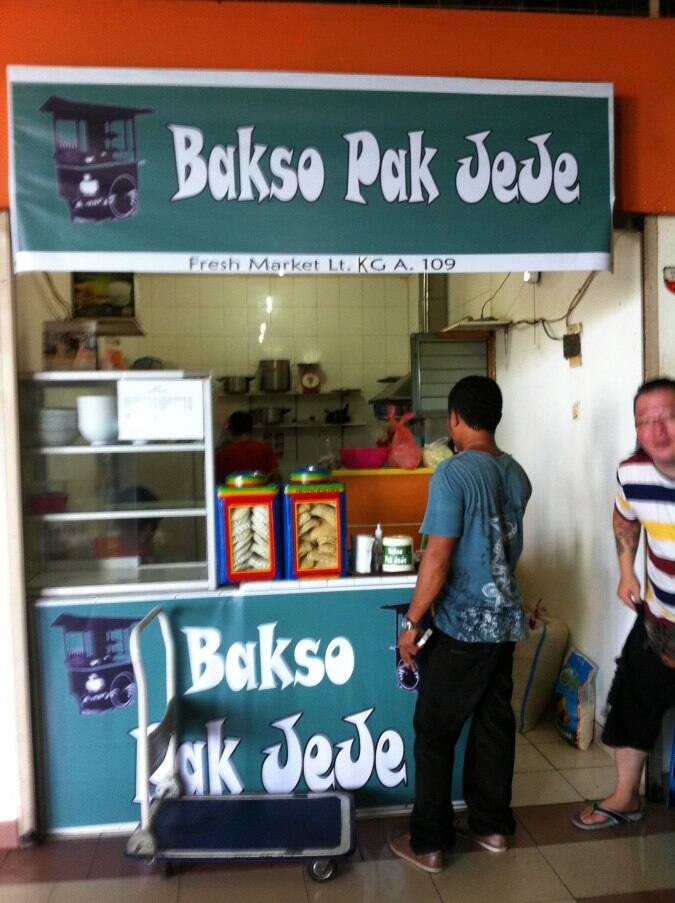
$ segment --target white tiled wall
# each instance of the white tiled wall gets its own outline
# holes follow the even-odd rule
[[[326,378],[324,389],[346,386],[362,388],[367,396],[378,390],[377,379],[387,375],[402,375],[409,371],[409,335],[418,329],[417,278],[368,276],[362,277],[301,276],[269,277],[153,276],[137,276],[137,311],[147,337],[123,340],[125,353],[131,359],[149,353],[177,366],[210,368],[216,375],[253,374],[260,358],[289,358],[293,363],[320,361]],[[265,341],[259,344],[260,323],[266,323]],[[266,298],[272,298],[272,313],[266,311]]]
[[[159,356],[170,366],[208,368],[216,375],[253,374],[260,358],[289,358],[293,363],[319,360],[326,375],[325,389],[343,386],[360,387],[367,396],[381,388],[376,381],[386,375],[403,375],[409,371],[409,335],[418,329],[418,277],[378,276],[221,277],[217,276],[143,275],[136,276],[136,306],[146,337],[123,339],[123,349],[130,362],[143,355]],[[40,369],[41,322],[59,315],[58,309],[49,309],[47,285],[39,274],[18,277],[18,297],[21,368]],[[65,274],[54,274],[53,278],[62,296],[68,301],[71,279]],[[258,343],[260,323],[267,322],[265,342]],[[266,297],[272,297],[272,314],[266,314]]]

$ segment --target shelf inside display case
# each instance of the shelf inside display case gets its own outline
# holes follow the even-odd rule
[[[156,380],[209,379],[209,373],[205,371],[161,370],[97,370],[95,371],[48,371],[21,373],[19,379],[26,382],[45,383],[61,383],[78,384],[116,382],[123,380]]]
[[[130,510],[126,511],[121,511],[110,508],[103,510],[81,511],[71,512],[67,511],[28,515],[33,520],[56,523],[62,522],[93,521],[109,521],[113,516],[116,521],[126,520],[176,518],[183,517],[205,517],[207,512],[206,507],[184,507]]]
[[[180,583],[180,590],[205,590],[210,588],[208,562],[184,562],[172,564],[140,565],[127,558],[102,560],[98,562],[86,561],[80,562],[68,561],[68,567],[61,570],[38,573],[27,582],[29,592],[47,597],[56,597],[126,592],[137,587],[145,592],[175,590]]]
[[[36,454],[53,455],[89,455],[142,453],[140,454],[178,452],[203,452],[206,445],[202,442],[172,442],[160,443],[145,443],[92,445],[36,446],[25,448],[24,451]]]

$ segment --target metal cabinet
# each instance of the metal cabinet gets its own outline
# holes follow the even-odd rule
[[[179,371],[36,372],[20,378],[25,561],[28,593],[56,597],[135,591],[190,591],[216,588],[211,392],[209,375]],[[104,407],[112,411],[114,435],[85,439],[77,405],[85,398],[108,399]],[[118,439],[116,416],[118,401],[120,425],[137,415],[141,428],[125,432],[136,437],[125,441]],[[137,406],[129,409],[129,397]]]

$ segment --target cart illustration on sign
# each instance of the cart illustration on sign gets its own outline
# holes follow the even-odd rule
[[[124,219],[134,216],[138,210],[139,196],[138,169],[142,162],[137,155],[135,116],[154,112],[152,108],[131,107],[74,101],[53,95],[40,107],[40,111],[53,114],[54,157],[60,195],[69,206],[71,221],[79,222]]]
[[[81,714],[97,714],[113,709],[124,709],[136,700],[136,683],[129,650],[129,640],[131,629],[140,619],[101,617],[84,617],[63,613],[51,625],[63,628],[66,668],[68,672],[70,689],[78,701]]]

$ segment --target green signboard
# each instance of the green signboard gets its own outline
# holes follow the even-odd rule
[[[613,196],[613,95],[611,85],[598,84],[283,73],[9,67],[11,192],[15,269],[146,271],[214,274],[327,273],[338,274],[596,269],[609,267]]]
[[[156,602],[37,603],[34,612],[36,702],[40,742],[42,826],[53,831],[138,822],[138,716],[135,676],[129,653],[129,630],[158,603],[169,616],[176,648],[177,766],[187,794],[283,793],[342,789],[354,791],[359,808],[400,807],[412,802],[414,779],[412,717],[416,693],[399,667],[395,648],[399,613],[408,609],[411,587],[347,587],[336,581],[334,587],[272,593],[260,591]],[[149,684],[149,717],[154,725],[161,719],[166,702],[165,653],[157,622],[142,634],[143,663]],[[459,754],[453,790],[455,799],[461,799],[461,758]],[[165,761],[151,778],[155,785],[171,764]]]

